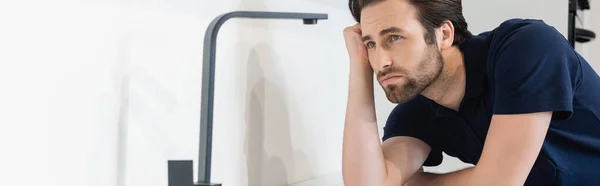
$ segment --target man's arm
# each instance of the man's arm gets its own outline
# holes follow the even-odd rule
[[[351,57],[348,98],[343,143],[343,178],[346,186],[401,186],[419,169],[427,157],[430,150],[429,146],[422,141],[412,137],[396,137],[388,139],[382,145],[379,137],[375,112],[373,84],[373,72],[366,58],[366,50],[362,43],[359,25],[347,28],[344,32],[347,46]]]
[[[402,186],[413,174],[417,172],[429,154],[430,148],[427,144],[420,140],[412,137],[395,137],[388,139],[382,144],[378,133],[373,97],[373,83],[372,78],[359,78],[355,76],[359,73],[354,73],[354,77],[350,77],[350,90],[348,96],[348,102],[344,132],[343,151],[343,175],[345,186],[363,186],[367,185],[378,186]]]
[[[538,113],[506,115],[495,115],[493,116],[480,160],[476,166],[474,167],[451,173],[439,175],[426,173],[421,173],[413,178],[407,185],[414,185],[425,186],[429,185],[438,186],[478,186],[482,185],[491,186],[522,186],[525,182],[541,149],[552,116],[551,112],[540,112]]]

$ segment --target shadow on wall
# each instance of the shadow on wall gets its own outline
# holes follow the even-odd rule
[[[282,121],[279,125],[285,126],[274,132],[284,133],[287,134],[288,138],[280,139],[276,139],[281,146],[273,147],[286,155],[292,151],[289,136],[289,131],[286,131],[287,126],[288,112],[284,103],[284,92],[271,82],[264,77],[264,71],[261,66],[256,49],[253,49],[248,60],[247,85],[248,89],[247,93],[246,114],[246,146],[248,186],[258,186],[283,185],[287,184],[288,178],[287,168],[282,158],[277,156],[270,156],[267,153],[268,146],[266,141],[265,126],[268,119],[276,119]],[[269,102],[273,101],[275,107],[280,107],[274,112],[266,112],[273,109],[267,109],[266,100],[267,88],[269,88]]]
[[[250,53],[247,61],[246,78],[246,91],[239,94],[246,94],[246,107],[245,111],[246,125],[246,134],[244,146],[246,155],[248,186],[278,186],[287,185],[291,182],[296,182],[312,177],[311,170],[306,154],[301,151],[295,151],[292,145],[290,130],[290,117],[288,99],[285,89],[287,83],[282,72],[281,63],[284,61],[274,59],[275,51],[267,44],[274,40],[268,34],[268,21],[251,19],[243,22],[252,24],[243,24],[238,33],[238,38],[242,39],[251,37],[252,43],[261,43],[250,47]],[[244,0],[241,5],[241,10],[253,10],[268,11],[262,0]],[[257,34],[243,28],[251,27],[261,31]],[[239,45],[239,51],[248,50],[248,45]]]
[[[269,46],[263,43],[255,46],[250,53],[247,65],[247,88],[248,86],[246,101],[246,150],[248,182],[248,186],[279,186],[311,178],[311,168],[305,153],[294,150],[291,140],[290,127],[290,114],[288,108],[288,98],[285,92],[281,87],[285,80],[282,74],[273,72],[278,66],[276,61],[269,58],[260,58],[259,54],[265,55],[274,52]],[[269,67],[274,69],[272,72],[264,69]]]

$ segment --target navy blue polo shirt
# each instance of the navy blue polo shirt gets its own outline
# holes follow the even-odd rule
[[[422,140],[432,148],[424,166],[436,166],[442,162],[442,151],[467,163],[477,164],[482,151],[491,119],[493,114],[516,114],[553,111],[551,123],[541,151],[526,181],[525,186],[566,185],[572,186],[600,185],[600,78],[584,58],[574,51],[566,39],[553,27],[540,20],[512,19],[503,23],[495,29],[469,38],[459,46],[464,55],[464,62],[466,74],[466,91],[458,112],[447,108],[421,95],[405,103],[397,105],[390,115],[384,128],[383,140],[396,136],[411,136]]]

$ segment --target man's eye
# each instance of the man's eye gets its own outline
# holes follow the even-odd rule
[[[390,37],[391,41],[395,41],[400,39],[401,37],[398,35],[393,35],[391,36]]]
[[[373,42],[369,42],[366,44],[367,48],[371,48],[375,47],[375,43]]]

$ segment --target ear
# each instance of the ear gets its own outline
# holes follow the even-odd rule
[[[451,47],[453,47],[452,46],[454,39],[454,28],[452,22],[448,20],[444,21],[439,29],[439,34],[438,38],[440,42],[438,42],[440,46],[439,46],[441,50],[445,50]],[[439,37],[440,35],[441,37],[441,38]]]

